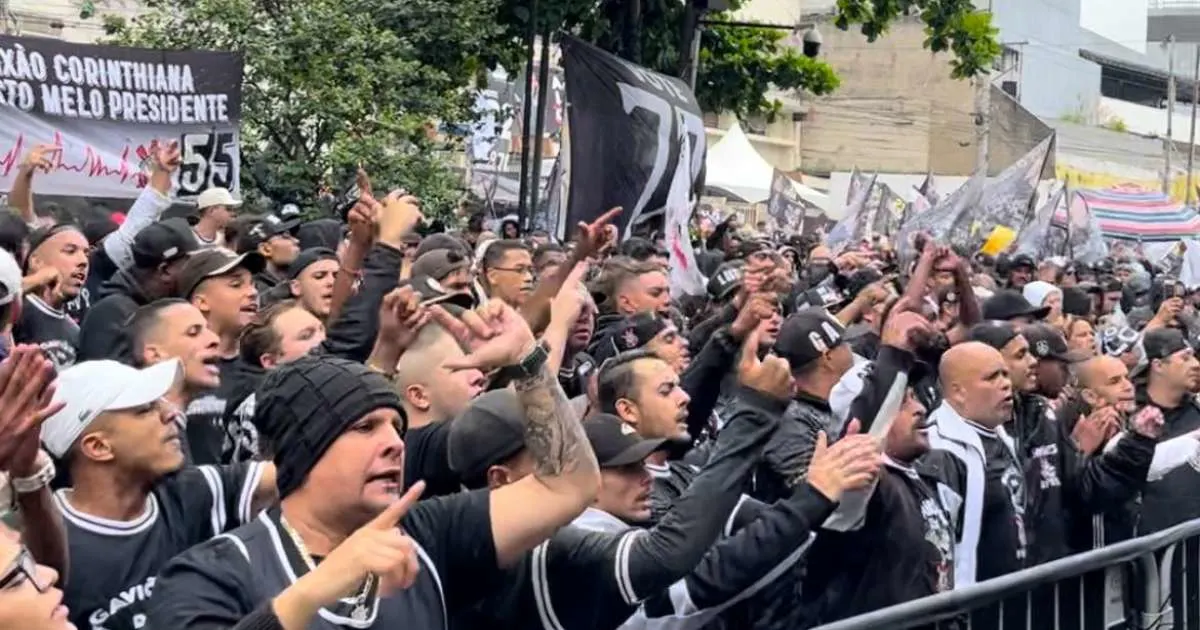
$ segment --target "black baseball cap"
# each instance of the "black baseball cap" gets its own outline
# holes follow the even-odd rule
[[[199,248],[199,244],[185,220],[176,218],[159,221],[144,228],[136,234],[130,247],[135,266],[142,269],[149,269],[184,258]]]
[[[707,292],[712,299],[719,302],[723,302],[733,295],[735,291],[741,287],[745,265],[740,261],[729,261],[721,264],[716,270],[707,283]]]
[[[983,316],[984,320],[1006,321],[1023,317],[1029,317],[1036,320],[1044,319],[1050,311],[1050,307],[1035,307],[1019,292],[1011,290],[999,290],[982,305]]]
[[[596,414],[582,421],[585,432],[601,468],[615,468],[642,462],[652,453],[670,448],[670,443],[666,438],[643,439],[632,425],[626,423],[616,416],[608,414]]]
[[[302,221],[300,218],[285,219],[272,214],[263,216],[260,220],[242,232],[237,242],[237,253],[244,253],[257,250],[258,246],[273,237],[285,234],[295,234]]]
[[[1036,264],[1032,256],[1025,253],[1021,253],[1012,257],[1009,261],[1008,267],[1011,269],[1019,267],[1024,267],[1035,268]]]
[[[1022,333],[1028,341],[1031,353],[1039,359],[1049,359],[1067,362],[1071,362],[1069,347],[1062,333],[1052,326],[1044,324],[1034,324],[1023,328]]]
[[[774,347],[775,354],[787,360],[793,370],[808,364],[845,342],[845,330],[842,324],[823,309],[810,308],[801,310],[791,315],[783,322]]]
[[[1178,352],[1191,348],[1180,330],[1173,328],[1158,328],[1143,333],[1142,344],[1147,360],[1164,359]]]
[[[1005,321],[993,321],[980,323],[973,326],[967,331],[966,340],[983,343],[997,350],[1001,350],[1014,339],[1020,335],[1013,325]]]
[[[328,248],[318,247],[301,251],[293,262],[288,266],[287,273],[287,280],[295,280],[307,267],[317,262],[324,260],[339,260],[336,252]]]
[[[450,425],[447,444],[447,457],[450,468],[469,486],[484,481],[487,469],[504,461],[521,451],[525,446],[524,436],[525,430],[524,411],[514,391],[506,388],[489,391],[474,399],[468,406]]]
[[[599,364],[622,353],[639,349],[645,346],[667,327],[667,321],[651,312],[643,312],[631,316],[627,316],[612,326],[605,329],[601,338],[589,349],[594,360]]]
[[[250,252],[239,255],[227,249],[214,247],[200,250],[190,255],[180,272],[179,281],[179,296],[187,300],[199,285],[206,279],[222,276],[238,268],[246,268],[252,275],[261,272],[266,264],[260,253]]]

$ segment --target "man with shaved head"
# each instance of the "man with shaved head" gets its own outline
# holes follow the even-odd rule
[[[1024,569],[1027,544],[1023,522],[1024,516],[1025,486],[1021,465],[1012,441],[1002,426],[1012,418],[1014,395],[1007,364],[1001,352],[983,342],[969,341],[952,347],[943,355],[939,368],[943,402],[932,414],[930,444],[933,450],[922,459],[921,467],[937,481],[939,496],[956,521],[954,584],[956,588]]]

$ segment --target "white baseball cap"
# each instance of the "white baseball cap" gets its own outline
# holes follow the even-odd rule
[[[21,286],[22,276],[21,269],[14,257],[7,251],[0,248],[0,285],[4,292],[0,297],[0,307],[21,298],[22,292]]]
[[[140,370],[112,360],[89,361],[77,364],[61,372],[57,377],[54,401],[64,403],[64,408],[46,420],[41,427],[41,440],[50,454],[57,458],[64,456],[92,422],[104,412],[136,408],[153,402],[165,396],[175,385],[182,374],[182,365],[178,359],[172,359]]]
[[[235,199],[227,188],[219,187],[214,187],[205,190],[197,198],[197,206],[200,210],[210,207],[222,205],[224,206],[235,207],[242,205],[242,201]]]

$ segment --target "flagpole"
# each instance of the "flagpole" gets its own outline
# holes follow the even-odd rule
[[[535,48],[537,31],[536,26],[536,20],[538,9],[538,0],[531,0],[530,7],[529,28],[526,38],[526,50],[527,56],[525,72],[526,76],[522,116],[521,145],[521,171],[518,198],[518,225],[524,226],[529,215],[528,208],[526,204],[529,169],[529,143],[532,120],[533,104],[533,78]]]
[[[527,216],[531,216],[537,212],[541,182],[546,106],[550,91],[548,83],[549,79],[549,66],[550,30],[546,29],[542,36],[539,74],[538,79],[539,88],[536,100],[536,122],[534,135],[533,161],[532,166],[530,200],[530,211]]]

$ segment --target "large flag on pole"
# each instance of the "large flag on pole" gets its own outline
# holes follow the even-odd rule
[[[675,167],[666,202],[665,236],[669,255],[669,283],[671,297],[676,298],[686,295],[705,295],[707,281],[697,265],[688,229],[693,207],[691,200],[692,182],[689,161],[685,159],[679,159]],[[690,140],[685,135],[681,140],[683,150],[680,155],[686,156],[690,147]]]
[[[868,226],[866,222],[868,217],[867,203],[870,198],[875,185],[876,175],[868,177],[862,176],[856,169],[851,177],[850,194],[843,218],[837,223],[827,236],[826,241],[827,246],[834,249],[851,244],[856,239],[862,238]]]
[[[571,169],[566,226],[591,221],[615,205],[625,208],[618,221],[623,237],[630,235],[632,226],[658,215],[665,206],[673,175],[672,167],[684,158],[694,191],[702,184],[706,141],[702,112],[692,90],[680,79],[659,74],[609,53],[569,35],[564,35],[561,43],[567,90]],[[686,152],[680,139],[686,136],[689,141]]]

